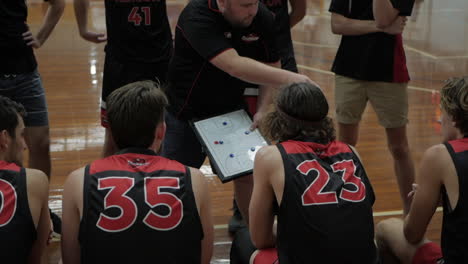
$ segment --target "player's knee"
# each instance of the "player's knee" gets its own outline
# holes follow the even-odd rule
[[[390,219],[383,220],[378,223],[376,227],[376,236],[377,240],[383,241],[388,234],[392,232],[395,232],[397,229],[402,227],[402,221],[401,219],[393,218],[388,218]]]

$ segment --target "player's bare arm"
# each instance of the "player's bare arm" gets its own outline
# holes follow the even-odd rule
[[[391,0],[373,0],[373,12],[377,27],[382,28],[389,27],[398,16],[399,14],[399,10],[395,9],[390,1]]]
[[[47,176],[41,171],[33,169],[26,169],[28,197],[28,202],[37,232],[37,238],[32,247],[31,253],[28,259],[29,264],[41,263],[41,258],[46,248],[50,230],[50,216],[48,208],[48,204],[49,184]]]
[[[64,0],[49,0],[49,6],[46,13],[43,23],[38,31],[38,32],[35,36],[31,31],[23,32],[23,38],[26,42],[27,45],[37,49],[43,45],[46,41],[55,27],[63,13],[65,6]]]
[[[69,175],[64,185],[63,198],[63,215],[62,220],[63,224],[62,235],[62,259],[64,264],[81,264],[80,247],[78,239],[83,199],[83,194],[84,168],[76,170]]]
[[[382,28],[378,28],[376,21],[372,20],[363,20],[353,19],[347,18],[337,13],[332,13],[331,18],[331,26],[333,34],[352,36],[370,34],[368,33],[384,32],[388,34],[401,34],[403,31],[406,24],[406,17],[399,17],[392,22],[388,27]]]
[[[428,225],[437,207],[440,197],[440,189],[443,183],[441,177],[446,171],[447,163],[442,163],[440,158],[444,151],[449,155],[447,151],[443,145],[437,145],[428,149],[424,154],[420,165],[420,169],[416,179],[418,187],[413,199],[409,213],[406,217],[404,227],[404,233],[407,240],[413,244],[418,244],[424,237]]]
[[[289,15],[290,25],[291,28],[295,26],[297,24],[305,17],[307,8],[307,1],[305,0],[289,0],[290,5],[291,7],[291,11]]]
[[[274,85],[279,86],[296,82],[312,82],[307,76],[276,68],[246,57],[240,56],[235,49],[229,49],[214,57],[210,62],[214,65],[232,76],[247,82],[263,85]]]
[[[211,208],[211,202],[209,189],[204,176],[198,169],[190,168],[191,173],[193,190],[195,195],[195,199],[203,228],[204,236],[202,242],[202,252],[201,256],[202,260],[201,264],[209,264],[212,256],[213,250],[213,246],[214,234],[212,217]]]
[[[86,40],[91,42],[98,43],[105,42],[107,39],[106,35],[102,33],[98,33],[94,32],[88,30],[88,16],[89,4],[89,0],[74,0],[74,9],[79,31],[81,37]]]
[[[273,204],[275,197],[272,181],[276,174],[280,171],[277,167],[282,164],[281,156],[276,146],[266,146],[259,150],[255,157],[253,179],[254,177],[254,186],[249,209],[249,229],[253,243],[258,249],[274,247],[276,242],[276,238],[273,231],[274,215],[273,208]],[[279,195],[276,199],[280,199]]]

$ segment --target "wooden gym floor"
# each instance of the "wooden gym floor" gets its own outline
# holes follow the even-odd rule
[[[92,44],[81,39],[78,33],[71,0],[67,0],[65,13],[47,43],[36,52],[49,106],[52,162],[53,169],[50,187],[50,207],[61,215],[61,199],[63,184],[69,172],[100,157],[104,133],[99,121],[99,105],[104,59],[104,44]],[[411,79],[408,98],[410,103],[408,133],[412,154],[417,167],[424,150],[440,141],[438,94],[445,78],[468,75],[468,2],[464,0],[441,1],[429,0],[418,0],[403,36]],[[331,33],[330,27],[329,0],[308,0],[307,17],[293,29],[294,46],[300,71],[322,86],[331,105],[330,115],[333,116],[334,106],[333,95],[334,77],[330,70],[339,42],[340,37]],[[372,108],[368,106],[363,116],[359,143],[357,147],[375,190],[377,198],[374,208],[376,222],[392,216],[401,217],[401,204],[383,129],[378,123]],[[227,231],[227,223],[231,214],[232,196],[232,184],[223,184],[209,172],[209,167],[204,167],[211,190],[215,228],[215,243],[213,263],[227,263],[229,258],[230,238]],[[104,2],[100,0],[91,2],[89,28],[105,33]],[[40,0],[30,0],[29,5],[29,24],[35,33],[48,6]],[[173,29],[185,1],[168,0],[168,13]],[[47,251],[44,263],[57,263],[60,257],[60,242],[54,242]],[[441,212],[438,212],[427,234],[431,240],[440,241]]]

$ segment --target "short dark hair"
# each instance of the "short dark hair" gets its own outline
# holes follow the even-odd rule
[[[13,139],[16,135],[15,130],[19,123],[18,115],[24,118],[26,114],[24,107],[20,104],[4,96],[0,96],[0,131],[6,130]]]
[[[115,143],[119,149],[131,147],[147,148],[150,147],[154,140],[155,132],[157,125],[164,121],[164,114],[165,108],[169,103],[163,91],[153,81],[139,81],[124,86],[112,92],[107,100],[107,115],[112,136]]]
[[[456,126],[464,136],[468,136],[468,76],[463,76],[465,77],[460,77],[448,79],[441,91],[441,106],[452,118]]]
[[[309,83],[293,83],[281,89],[278,94],[275,100],[275,110],[267,115],[261,126],[263,134],[271,141],[302,140],[306,138],[310,139],[317,143],[326,144],[335,140],[335,130],[331,118],[327,117],[329,109],[328,102],[319,87]]]

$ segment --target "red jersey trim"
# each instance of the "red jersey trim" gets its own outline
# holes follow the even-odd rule
[[[402,35],[400,34],[399,34],[395,36],[394,54],[393,71],[393,82],[398,83],[404,83],[409,82],[410,79],[406,63],[406,58],[403,43]]]
[[[468,138],[462,138],[464,139],[459,139],[450,141],[448,142],[452,147],[455,153],[464,152],[464,151],[468,151]]]
[[[320,157],[328,157],[336,155],[342,153],[352,153],[351,148],[347,145],[343,143],[338,141],[334,141],[326,145],[310,142],[297,141],[290,140],[282,143],[281,144],[285,150],[287,154],[297,154],[314,153]]]
[[[21,171],[21,167],[20,167],[14,163],[10,163],[2,160],[0,162],[0,170],[7,170],[12,171],[19,172]]]
[[[95,174],[100,172],[109,171],[117,171],[140,172],[151,172],[161,170],[167,170],[176,171],[186,173],[185,166],[178,162],[159,156],[148,155],[132,153],[125,153],[127,154],[113,155],[108,157],[100,160],[95,161],[90,165],[89,172],[91,174]]]

